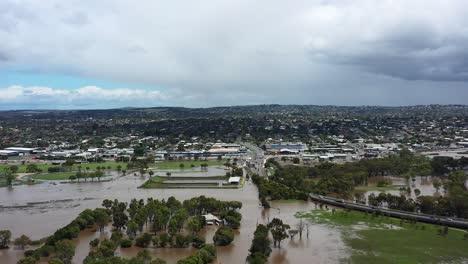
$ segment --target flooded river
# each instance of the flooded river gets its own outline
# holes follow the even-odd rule
[[[69,223],[84,209],[99,207],[104,199],[116,199],[129,202],[132,198],[143,199],[150,197],[161,199],[174,196],[181,201],[196,196],[204,195],[222,200],[235,200],[243,202],[241,227],[237,232],[233,244],[225,247],[218,247],[218,256],[215,263],[224,263],[231,264],[244,263],[252,240],[255,227],[257,223],[265,223],[275,217],[281,218],[285,223],[290,224],[293,229],[298,221],[294,216],[296,212],[314,209],[314,204],[305,202],[273,202],[271,209],[264,210],[259,204],[257,197],[257,188],[248,181],[243,188],[226,190],[210,189],[136,189],[146,180],[138,176],[129,175],[109,182],[95,183],[61,184],[56,185],[48,183],[30,186],[16,186],[12,189],[0,188],[0,230],[6,229],[11,230],[13,239],[25,233],[33,239],[37,239],[50,235],[57,229]],[[311,224],[309,228],[310,236],[308,240],[304,234],[301,241],[297,235],[294,240],[288,239],[282,242],[282,249],[274,249],[270,258],[270,263],[335,263],[347,254],[339,232],[321,225]],[[107,237],[110,232],[109,228],[103,233],[84,230],[76,240],[77,246],[76,253],[73,263],[81,263],[89,251],[89,241],[97,237]],[[192,254],[194,249],[149,249],[152,255],[166,260],[170,263],[174,263],[179,259]],[[17,249],[0,250],[0,263],[15,263],[22,255],[22,251]],[[129,249],[119,250],[115,253],[122,256],[135,256],[140,249],[134,247]],[[203,230],[207,242],[211,242],[216,227],[209,226]]]

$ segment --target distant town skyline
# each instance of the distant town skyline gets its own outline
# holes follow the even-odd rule
[[[429,104],[468,104],[468,38],[467,1],[458,0],[440,1],[386,1],[356,0],[344,1],[302,0],[291,2],[262,0],[254,2],[244,0],[236,1],[139,1],[137,5],[132,1],[117,0],[65,2],[59,1],[5,0],[0,5],[0,110],[21,109],[104,109],[108,108],[172,106],[199,107],[263,104],[357,105],[374,105],[395,106]]]

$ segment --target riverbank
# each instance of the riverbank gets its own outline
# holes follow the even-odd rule
[[[350,259],[352,263],[459,263],[468,261],[468,252],[466,249],[468,246],[468,236],[466,231],[427,224],[402,221],[403,220],[379,216],[353,211],[348,212],[343,210],[329,211],[318,210],[316,211],[301,212],[295,215],[300,218],[305,218],[314,223],[326,225],[338,229],[341,233],[344,242],[351,252]]]

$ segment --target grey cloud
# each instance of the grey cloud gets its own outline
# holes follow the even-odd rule
[[[289,2],[278,0],[231,0],[173,1],[143,0],[137,5],[127,0],[77,1],[65,1],[5,0],[0,2],[0,10],[7,10],[7,17],[0,11],[0,24],[4,16],[14,27],[0,32],[2,55],[9,60],[8,65],[15,68],[32,68],[51,73],[66,71],[80,75],[158,87],[184,95],[172,97],[172,103],[182,105],[210,105],[256,103],[286,103],[395,104],[429,102],[459,102],[466,82],[468,64],[468,22],[465,18],[468,11],[468,2],[461,0],[439,1],[435,0],[391,1],[359,0],[339,1],[301,0]],[[432,98],[421,96],[421,86],[435,94],[448,89],[453,92]],[[394,90],[407,91],[407,96],[398,98]]]

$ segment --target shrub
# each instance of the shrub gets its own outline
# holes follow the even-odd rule
[[[100,241],[99,240],[98,238],[91,240],[89,244],[90,244],[91,247],[97,247],[98,246]]]
[[[234,233],[231,227],[220,227],[216,232],[213,238],[213,240],[216,246],[223,246],[228,245],[233,241],[234,237]]]
[[[136,239],[135,244],[138,247],[146,248],[147,247],[150,245],[152,238],[151,234],[147,233],[144,233],[144,234]]]
[[[122,239],[120,242],[121,249],[122,248],[128,248],[132,246],[132,241],[129,239]]]

